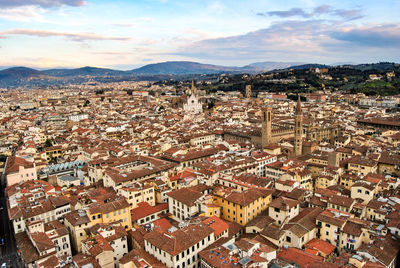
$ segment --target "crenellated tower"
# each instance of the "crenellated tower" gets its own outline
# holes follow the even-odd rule
[[[294,147],[295,151],[295,156],[298,156],[302,154],[302,143],[303,123],[303,115],[301,107],[300,96],[298,96],[297,107],[296,106],[295,119],[295,132],[294,139],[295,137]]]
[[[246,93],[246,97],[247,99],[251,99],[252,89],[251,90],[251,85],[246,85],[245,89]]]
[[[270,107],[264,107],[262,110],[262,148],[264,148],[269,144],[271,143],[272,131],[272,108]]]

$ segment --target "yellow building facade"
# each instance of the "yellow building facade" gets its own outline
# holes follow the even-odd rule
[[[92,226],[98,223],[107,223],[120,222],[121,224],[127,231],[132,229],[132,222],[131,217],[130,206],[128,202],[127,202],[125,198],[121,198],[107,203],[102,204],[96,203],[92,203],[87,211],[88,216],[91,222]]]
[[[215,199],[215,204],[221,207],[221,213],[220,217],[226,220],[235,222],[243,226],[267,209],[269,204],[272,199],[272,192],[264,190],[253,189],[249,189],[242,192],[233,191],[229,193],[222,191],[218,191],[214,193]]]

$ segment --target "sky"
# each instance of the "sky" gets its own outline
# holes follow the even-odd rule
[[[251,63],[267,61],[320,63],[329,64],[352,63],[366,63],[383,61],[400,62],[400,0],[351,0],[329,1],[307,0],[216,0],[116,0],[112,1],[98,0],[0,0],[0,66],[24,66],[42,69],[51,68],[93,66],[127,70],[148,64],[166,61],[181,60],[229,66],[243,66]]]

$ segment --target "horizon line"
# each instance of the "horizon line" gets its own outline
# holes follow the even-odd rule
[[[109,66],[110,67],[104,66],[102,67],[89,65],[77,67],[69,66],[62,66],[48,67],[48,68],[32,66],[22,65],[10,65],[0,66],[0,71],[15,68],[26,68],[33,69],[39,71],[43,71],[57,69],[61,70],[62,69],[72,70],[77,69],[88,68],[109,69],[115,71],[129,71],[141,68],[142,67],[154,64],[159,64],[171,62],[181,62],[194,63],[206,65],[210,65],[224,67],[241,68],[257,63],[269,62],[274,63],[291,63],[291,61],[262,61],[254,62],[240,66],[236,65],[221,65],[194,61],[190,61],[182,60],[184,61],[174,60],[168,61],[163,61],[145,64],[140,66],[126,69],[123,68],[119,69]],[[394,61],[380,61],[376,62],[366,62],[336,63],[328,63],[308,62],[310,63],[305,62],[303,63],[299,62],[299,65],[292,65],[295,66],[306,65],[310,64],[325,65],[330,66],[353,65],[368,64],[391,63],[396,64],[400,64]]]

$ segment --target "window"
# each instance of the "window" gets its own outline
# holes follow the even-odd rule
[[[287,235],[286,240],[289,244],[291,242],[291,238],[288,236]]]

